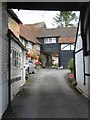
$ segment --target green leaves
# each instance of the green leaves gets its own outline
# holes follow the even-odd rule
[[[77,21],[78,17],[77,18],[76,14],[71,11],[62,11],[58,14],[56,14],[56,15],[53,19],[55,24],[56,22],[58,28],[59,27],[64,27],[73,26],[73,24],[69,23],[74,20]]]
[[[71,73],[74,73],[74,59],[72,57],[68,64],[68,67],[71,71]]]

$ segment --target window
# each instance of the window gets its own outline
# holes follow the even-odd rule
[[[44,38],[44,42],[45,44],[56,43],[56,38]]]
[[[40,45],[36,45],[36,49],[40,51]]]
[[[32,49],[32,43],[30,42],[28,42],[27,47],[27,49]]]
[[[56,38],[52,38],[52,43],[56,43]]]
[[[48,43],[48,38],[44,38],[44,43]]]
[[[12,52],[12,66],[18,68],[20,68],[20,55],[17,51],[13,49]]]

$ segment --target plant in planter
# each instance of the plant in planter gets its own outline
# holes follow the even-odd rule
[[[44,55],[40,55],[39,58],[40,63],[41,61],[41,65],[44,69],[45,67]]]
[[[26,55],[27,59],[29,57],[31,57],[31,53],[29,52],[27,52]]]
[[[34,65],[38,65],[37,66],[41,64],[39,61],[34,63],[36,64]]]
[[[39,61],[42,62],[44,59],[44,55],[40,55],[39,57]]]
[[[72,57],[68,64],[68,68],[70,69],[71,73],[74,73],[74,59]]]
[[[32,54],[31,55],[31,60],[34,59],[35,55],[34,53]]]
[[[74,59],[72,58],[69,62],[68,67],[70,70],[71,71],[68,75],[68,77],[70,81],[73,85],[77,85],[77,83],[75,79],[74,72]]]
[[[35,57],[32,59],[37,60],[38,59],[37,56],[33,56]]]
[[[35,62],[36,68],[40,68],[41,66],[41,62],[37,61],[39,62]]]

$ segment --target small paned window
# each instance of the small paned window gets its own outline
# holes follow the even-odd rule
[[[32,45],[33,47],[32,43],[28,42],[27,47],[27,49],[32,49]]]
[[[40,45],[37,45],[36,48],[38,50],[40,50]]]
[[[20,53],[13,49],[12,56],[12,66],[18,68],[20,68]]]
[[[47,44],[56,43],[56,38],[44,38],[44,43]]]

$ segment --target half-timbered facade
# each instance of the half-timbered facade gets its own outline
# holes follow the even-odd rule
[[[77,83],[77,88],[87,96],[90,96],[90,91],[89,89],[90,83],[89,79],[90,81],[90,6],[89,4],[87,8],[84,12],[82,11],[81,10],[80,18],[78,26],[77,34],[77,38],[75,48],[75,75]]]

